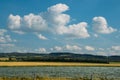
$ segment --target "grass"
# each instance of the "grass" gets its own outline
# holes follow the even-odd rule
[[[79,66],[83,67],[81,66],[85,67],[83,66],[88,67],[120,67],[120,63],[113,63],[113,62],[109,64],[99,63],[85,63],[71,62],[0,62],[0,67],[5,67],[6,66],[11,67],[16,66],[20,66],[20,67],[24,66],[28,67],[26,66],[57,66],[55,67],[59,66],[57,67],[62,66],[75,66],[73,67],[77,66]]]

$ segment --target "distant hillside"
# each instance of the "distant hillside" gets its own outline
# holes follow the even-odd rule
[[[120,56],[116,55],[117,56],[113,55],[115,56],[109,56],[109,60],[112,62],[120,62]]]
[[[120,62],[120,56],[104,56],[98,55],[84,54],[78,54],[66,52],[59,52],[46,54],[44,53],[38,53],[40,54],[36,53],[20,53],[14,52],[12,53],[0,53],[0,58],[9,58],[9,60],[18,61],[49,61],[64,62],[86,62],[101,63],[116,62]]]
[[[13,56],[17,56],[15,57],[22,56],[35,56],[46,55],[44,54],[40,53],[42,54],[34,53],[22,53],[14,52],[12,53],[0,53],[0,57],[3,57],[10,56],[8,57]]]

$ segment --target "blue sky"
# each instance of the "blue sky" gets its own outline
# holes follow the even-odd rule
[[[120,1],[118,0],[91,0],[93,1],[87,0],[18,0],[2,0],[4,1],[0,1],[0,52],[34,52],[39,53],[60,52],[73,52],[81,54],[85,54],[106,55],[120,55],[120,21],[120,17],[119,19],[120,13],[120,4],[119,6]]]

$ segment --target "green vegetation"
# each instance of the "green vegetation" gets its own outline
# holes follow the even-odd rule
[[[16,61],[21,62],[19,61],[25,62],[23,61],[28,62],[41,62],[39,61],[44,62],[83,62],[87,63],[85,62],[90,63],[106,63],[108,64],[110,62],[120,62],[120,56],[102,56],[98,55],[82,54],[66,53],[62,53],[58,52],[56,53],[44,54],[28,53],[0,53],[0,59],[1,63],[3,61]]]
[[[85,54],[81,54],[67,53],[57,53],[43,54],[29,53],[0,53],[0,59],[1,57],[0,61],[25,61],[29,62],[27,61],[33,62],[40,61],[45,62],[43,61],[48,62],[81,62],[96,63],[109,63],[109,61],[108,57],[104,56],[93,55]],[[3,58],[5,59],[2,59]]]

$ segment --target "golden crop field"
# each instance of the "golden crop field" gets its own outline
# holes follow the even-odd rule
[[[109,80],[111,79],[103,78],[98,77],[100,78],[88,78],[86,77],[82,78],[80,77],[72,78],[58,77],[44,77],[36,76],[35,78],[27,77],[0,77],[0,80]],[[113,79],[112,78],[112,80],[113,80]]]
[[[85,63],[71,62],[0,62],[0,66],[57,66],[55,67],[60,66],[80,66],[93,67],[120,67],[120,63],[112,63],[108,64],[100,63]]]

